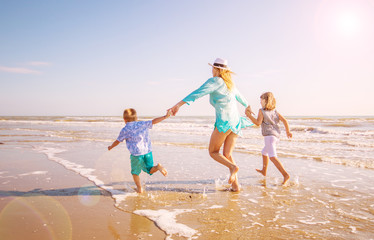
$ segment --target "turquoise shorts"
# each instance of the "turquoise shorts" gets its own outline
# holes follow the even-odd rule
[[[150,172],[150,170],[154,167],[153,164],[153,157],[152,152],[151,152],[144,155],[136,156],[130,155],[131,163],[131,174],[138,175],[141,173],[141,170],[151,175]]]

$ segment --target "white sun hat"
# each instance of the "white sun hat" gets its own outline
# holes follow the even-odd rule
[[[216,58],[216,59],[213,64],[213,65],[209,63],[208,64],[213,67],[223,69],[230,70],[230,68],[228,66],[228,61],[225,59],[220,58]]]

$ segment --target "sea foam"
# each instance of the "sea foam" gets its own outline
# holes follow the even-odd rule
[[[168,236],[176,235],[185,237],[190,238],[197,233],[197,231],[185,225],[176,222],[176,216],[179,214],[193,211],[193,209],[181,209],[169,210],[162,209],[158,210],[137,210],[133,212],[137,215],[144,216],[155,222],[158,227],[164,231],[165,231]]]
[[[58,163],[65,167],[67,169],[75,172],[86,178],[102,189],[103,189],[110,193],[112,198],[115,200],[115,205],[118,206],[121,202],[125,201],[126,198],[130,196],[136,196],[136,193],[132,192],[126,192],[118,190],[113,189],[113,187],[107,186],[106,187],[105,183],[96,176],[92,174],[96,169],[86,168],[79,164],[74,163],[60,157],[57,157],[56,154],[61,153],[67,151],[64,149],[45,147],[37,147],[36,150],[47,155],[48,159],[49,159]]]

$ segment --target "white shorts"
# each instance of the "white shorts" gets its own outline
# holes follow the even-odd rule
[[[276,148],[276,143],[280,140],[277,137],[273,136],[264,136],[265,144],[265,145],[262,151],[262,155],[272,157],[277,157]]]

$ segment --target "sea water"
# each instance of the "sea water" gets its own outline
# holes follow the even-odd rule
[[[290,128],[294,136],[291,142],[287,139],[283,128],[283,133],[278,149],[279,157],[300,158],[374,169],[374,117],[288,117]],[[96,141],[109,142],[116,138],[120,129],[125,125],[120,117],[0,117],[1,141],[18,141],[31,140],[36,137],[38,141],[49,141],[53,139],[57,141]],[[174,117],[154,126],[151,133],[153,144],[181,146],[200,148],[206,148],[209,142],[210,135],[213,129],[214,117]],[[258,127],[250,127],[243,130],[243,137],[236,146],[236,150],[250,154],[257,154],[263,147],[263,138]],[[151,120],[151,118],[144,118],[141,120]]]
[[[172,117],[152,127],[151,136],[155,163],[160,162],[168,169],[169,174],[166,178],[159,173],[149,176],[142,173],[141,178],[146,190],[144,194],[136,194],[130,172],[129,155],[124,143],[109,152],[107,148],[116,138],[124,123],[120,117],[65,117],[0,117],[0,142],[17,147],[31,147],[36,151],[47,155],[48,159],[62,165],[69,171],[77,172],[111,194],[115,204],[119,209],[150,218],[167,234],[169,239],[186,238],[216,239],[218,235],[223,239],[228,238],[251,239],[275,236],[281,239],[314,238],[367,239],[374,238],[374,188],[371,183],[374,179],[374,117],[287,117],[294,138],[287,139],[283,128],[281,139],[278,145],[278,156],[291,176],[288,186],[281,186],[282,177],[270,163],[268,177],[264,178],[253,169],[263,166],[260,153],[263,146],[263,138],[259,127],[250,127],[243,130],[242,135],[237,141],[234,157],[240,169],[238,175],[241,186],[241,193],[232,193],[227,191],[228,170],[210,158],[207,149],[214,122],[214,117]],[[140,120],[151,120],[151,117],[144,117]]]

